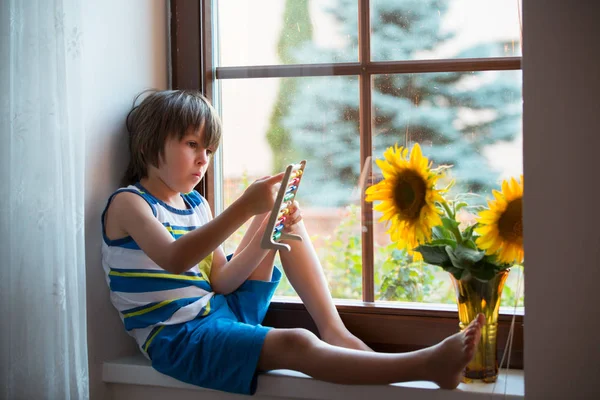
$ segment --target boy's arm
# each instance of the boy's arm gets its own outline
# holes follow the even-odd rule
[[[130,235],[142,250],[157,264],[162,268],[172,273],[178,274],[187,271],[220,246],[223,241],[251,217],[240,202],[234,203],[218,216],[203,226],[175,240],[172,236],[156,218],[151,209],[143,198],[133,193],[124,192],[115,196],[107,213],[107,224],[116,223],[123,233]]]
[[[234,257],[228,263],[221,247],[214,254],[210,278],[211,285],[215,292],[223,294],[229,294],[238,288],[254,271],[260,263],[274,249],[263,249],[261,246],[261,241],[269,220],[269,213],[256,217],[251,224],[260,225],[254,229],[251,225],[248,232],[254,231],[254,235],[251,237],[247,234],[242,242],[236,250]],[[297,201],[294,201],[290,209],[290,213],[284,228],[286,232],[295,232],[297,225],[303,218]],[[258,218],[263,218],[260,222]],[[242,246],[243,242],[247,245]]]
[[[268,249],[263,249],[260,244],[265,229],[269,218],[264,218],[262,223],[248,243],[241,251],[237,252],[233,258],[227,262],[226,257],[223,251],[220,247],[215,251],[211,269],[210,280],[211,286],[215,292],[222,294],[228,294],[236,290],[250,276],[267,254],[274,250]]]
[[[107,224],[115,224],[123,233],[131,236],[142,250],[157,264],[162,268],[170,272],[178,274],[188,270],[214,251],[236,230],[253,215],[263,213],[271,209],[274,201],[271,187],[282,179],[283,173],[273,176],[258,180],[248,187],[242,196],[215,218],[206,224],[175,240],[155,217],[147,203],[138,195],[126,192],[116,195],[107,212]]]

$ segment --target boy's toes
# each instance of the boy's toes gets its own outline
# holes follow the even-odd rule
[[[476,318],[476,320],[478,324],[480,327],[485,325],[486,322],[485,317],[483,313],[479,313]]]
[[[479,313],[470,323],[467,327],[466,330],[467,332],[471,331],[475,331],[478,328],[480,328],[485,325],[486,319],[485,321],[485,316],[481,313]]]

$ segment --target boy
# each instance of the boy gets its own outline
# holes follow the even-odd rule
[[[304,226],[298,205],[294,204],[285,229],[304,237],[302,242],[290,242],[291,252],[281,252],[282,267],[316,323],[321,339],[304,329],[276,329],[260,326],[281,275],[273,265],[275,251],[260,248],[260,243],[274,199],[275,187],[282,179],[282,174],[262,178],[252,183],[236,201],[214,219],[205,199],[193,190],[204,175],[220,141],[221,125],[217,114],[204,97],[194,91],[163,91],[150,94],[130,112],[127,121],[130,138],[130,161],[125,178],[127,186],[112,194],[103,215],[103,263],[111,293],[111,300],[123,319],[125,327],[158,371],[192,384],[225,391],[248,394],[254,393],[257,372],[281,368],[298,370],[319,379],[340,383],[374,384],[429,379],[445,389],[458,386],[462,371],[473,356],[483,320],[481,315],[465,330],[428,349],[402,354],[375,353],[345,328],[332,301],[322,269]],[[227,258],[220,247],[224,240],[251,217],[253,222],[232,257]]]

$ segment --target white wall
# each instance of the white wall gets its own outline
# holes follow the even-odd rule
[[[598,209],[598,175],[600,119],[600,46],[597,41],[600,36],[600,4],[595,1],[553,1],[523,1],[524,152],[525,191],[524,200],[525,214],[524,227],[526,260],[525,329],[525,390],[527,399],[583,399],[600,398],[600,380],[599,303],[597,295],[600,288],[600,235]]]
[[[101,381],[101,365],[103,361],[134,353],[136,349],[133,340],[126,335],[116,312],[109,303],[108,290],[102,270],[100,257],[101,231],[100,216],[108,195],[117,188],[127,160],[127,146],[124,119],[135,94],[147,88],[167,89],[168,64],[167,0],[106,0],[83,2],[84,24],[84,102],[86,121],[87,158],[86,169],[86,242],[88,333],[90,375],[90,392],[92,400],[110,398],[107,388]]]

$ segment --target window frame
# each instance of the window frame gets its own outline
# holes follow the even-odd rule
[[[370,62],[370,25],[369,0],[358,0],[359,61],[351,63],[286,65],[215,68],[212,64],[213,49],[211,0],[170,0],[170,45],[171,61],[170,76],[172,89],[198,89],[208,98],[215,102],[213,86],[216,79],[232,79],[351,75],[359,77],[360,95],[360,158],[362,165],[371,154],[371,105],[372,75],[400,73],[493,71],[508,70],[521,70],[521,57],[509,57],[478,59],[455,59]],[[420,308],[382,305],[374,302],[374,270],[373,213],[372,205],[365,202],[364,195],[361,200],[361,224],[368,228],[362,232],[363,254],[363,301],[335,301],[337,309],[349,330],[363,340],[375,350],[395,352],[415,350],[434,345],[458,330],[458,314],[456,310],[426,305]],[[274,299],[264,320],[265,325],[282,328],[293,327],[303,327],[318,333],[310,316],[300,301]],[[523,313],[515,310],[513,343],[509,363],[510,368],[523,369]],[[197,188],[207,199],[214,214],[215,210],[215,176],[221,175],[212,162],[209,169]],[[514,315],[501,311],[498,323],[498,351],[501,356],[504,352]]]

